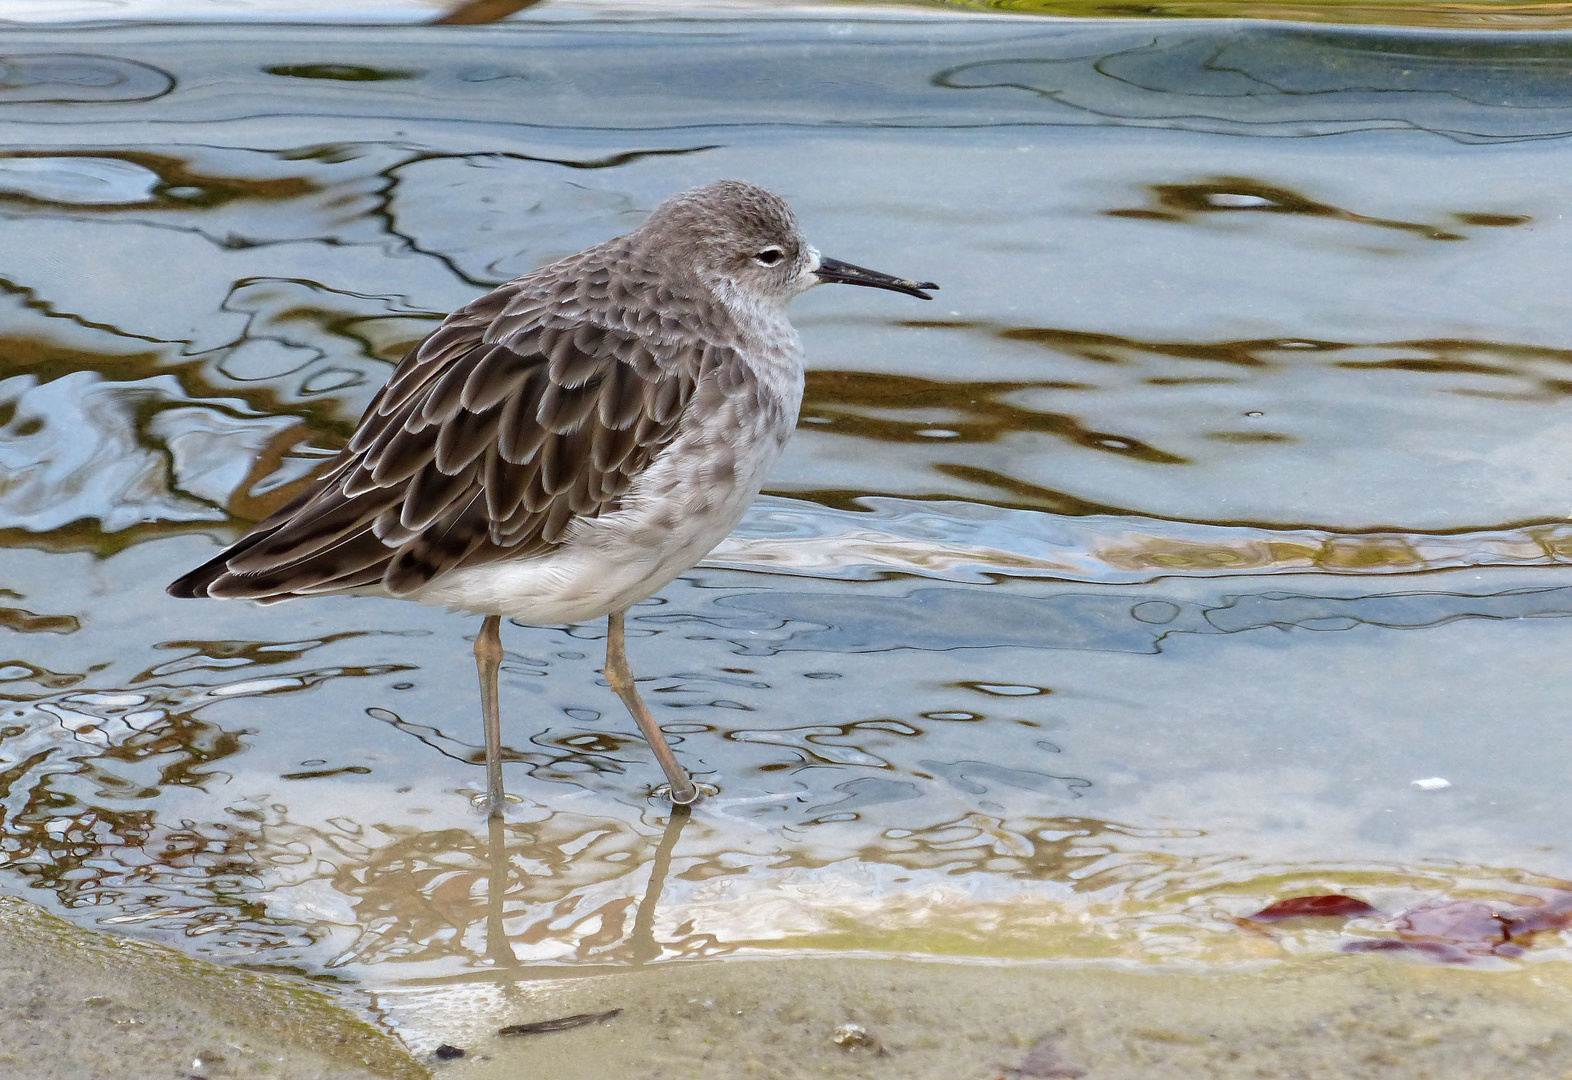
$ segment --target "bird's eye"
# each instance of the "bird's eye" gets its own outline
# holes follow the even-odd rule
[[[770,247],[762,250],[753,257],[756,262],[765,266],[772,266],[778,264],[785,256],[784,250],[777,247]]]

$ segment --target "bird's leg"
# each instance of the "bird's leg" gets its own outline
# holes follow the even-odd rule
[[[500,616],[493,615],[485,617],[482,628],[476,639],[474,648],[480,684],[487,768],[487,810],[490,817],[501,818],[505,803],[501,755],[502,751],[499,708],[498,673],[504,654],[500,638]]]
[[[687,772],[675,757],[658,725],[637,692],[633,673],[628,663],[624,646],[624,610],[609,614],[605,675],[611,687],[615,690],[638,725],[669,781],[671,802],[679,806],[688,806],[698,801],[701,793]]]

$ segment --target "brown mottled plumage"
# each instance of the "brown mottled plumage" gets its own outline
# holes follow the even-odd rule
[[[176,595],[275,600],[379,585],[393,595],[409,594],[452,568],[539,554],[563,542],[571,523],[615,507],[634,479],[673,438],[697,386],[708,376],[743,391],[753,376],[737,357],[737,329],[725,309],[658,279],[659,265],[638,266],[626,236],[529,275],[458,310],[409,354],[369,406],[346,449],[311,486],[220,556],[170,587]],[[644,332],[611,326],[630,303],[677,306],[682,314]]]
[[[693,802],[699,794],[639,699],[622,650],[623,613],[701,559],[739,520],[795,424],[802,391],[801,347],[783,312],[787,299],[823,280],[868,285],[922,296],[932,287],[824,259],[805,241],[787,204],[761,187],[723,180],[667,199],[638,230],[513,280],[455,312],[408,354],[365,412],[347,447],[309,487],[231,546],[168,587],[173,596],[277,600],[345,591],[403,597],[487,615],[476,649],[481,672],[491,813],[501,813],[500,728],[495,709],[500,616],[531,622],[569,622],[609,614],[607,677],[635,717],[671,781],[674,802]]]

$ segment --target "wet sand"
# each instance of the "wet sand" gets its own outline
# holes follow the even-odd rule
[[[329,992],[302,980],[242,971],[188,958],[158,945],[77,928],[13,898],[0,898],[1,1074],[40,1080],[269,1077],[281,1080],[349,1080],[435,1076],[452,1080],[517,1078],[663,1080],[748,1077],[931,1080],[1322,1077],[1444,1080],[1496,1076],[1533,1080],[1572,1077],[1572,970],[1557,961],[1501,970],[1429,966],[1370,956],[1297,957],[1242,972],[1178,974],[1063,966],[876,959],[756,959],[666,964],[591,977],[471,980],[383,991],[377,1003],[415,1051],[355,1016]],[[569,1030],[502,1037],[499,1027],[618,1011]],[[466,1056],[443,1062],[433,1052],[443,1043],[463,1047]]]
[[[396,1041],[339,1006],[330,994],[303,981],[242,971],[189,958],[157,945],[74,927],[20,900],[0,896],[0,1031],[0,1075],[35,1080],[174,1080],[267,1077],[271,1080],[360,1080],[373,1077],[413,1080],[427,1073]]]
[[[573,1030],[512,1038],[490,1035],[468,1046],[468,1057],[435,1067],[436,1075],[454,1080],[533,1076],[565,1080],[581,1078],[867,1078],[871,1080],[993,1080],[1000,1077],[1219,1078],[1563,1078],[1572,1073],[1572,973],[1555,963],[1502,972],[1425,967],[1377,957],[1333,956],[1292,960],[1253,972],[1224,975],[1143,974],[1122,971],[882,960],[769,960],[665,966],[595,979],[526,985],[528,1002],[500,1022],[519,1023],[620,1008],[620,1015]]]

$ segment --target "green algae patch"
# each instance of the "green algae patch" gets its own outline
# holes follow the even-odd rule
[[[0,1001],[0,1075],[26,1076],[31,1080],[141,1080],[165,1076],[285,1080],[417,1080],[429,1074],[396,1040],[353,1015],[324,990],[289,978],[236,970],[181,955],[159,945],[75,927],[20,900],[0,896]]]

